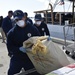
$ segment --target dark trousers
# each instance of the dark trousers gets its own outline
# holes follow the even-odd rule
[[[25,60],[18,59],[18,58],[14,56],[12,57],[11,57],[9,70],[8,71],[8,75],[13,75],[19,73],[23,67],[25,70],[25,71],[31,69],[35,67],[33,65],[29,58]]]

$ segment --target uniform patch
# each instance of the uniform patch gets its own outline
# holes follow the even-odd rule
[[[27,36],[30,37],[32,36],[31,33],[28,33]]]
[[[43,31],[46,29],[42,28],[42,32]]]

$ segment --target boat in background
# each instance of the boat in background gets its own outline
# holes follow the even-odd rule
[[[49,23],[55,25],[65,25],[65,21],[68,21],[69,24],[74,23],[75,19],[74,14],[74,6],[75,8],[74,4],[75,6],[75,1],[73,0],[74,1],[70,0],[72,1],[68,0],[56,0],[54,4],[52,4],[51,0],[49,2],[49,3],[48,7],[49,5],[48,9],[44,10],[42,10],[34,11],[35,14],[38,14],[39,13],[43,15],[43,18],[46,23]]]

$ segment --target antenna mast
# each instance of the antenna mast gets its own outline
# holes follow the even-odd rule
[[[75,16],[74,12],[75,4],[75,0],[73,0],[73,11],[72,9],[73,15],[73,24],[75,21]]]

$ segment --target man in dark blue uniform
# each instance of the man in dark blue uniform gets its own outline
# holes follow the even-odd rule
[[[28,13],[26,11],[24,14],[25,20],[26,22],[31,24],[32,25],[33,25],[33,21],[29,18],[28,17]]]
[[[2,24],[2,28],[5,34],[5,35],[7,39],[7,35],[10,29],[13,27],[12,24],[11,18],[13,14],[13,11],[9,10],[11,11],[8,11],[8,16],[4,18]],[[10,56],[11,58],[12,54],[9,50],[8,52],[8,56]]]
[[[12,75],[16,74],[20,72],[23,67],[25,70],[26,71],[30,69],[33,69],[34,67],[32,63],[25,52],[26,52],[25,48],[24,50],[21,50],[22,45],[23,47],[23,42],[29,38],[33,36],[40,36],[40,34],[38,30],[36,30],[38,29],[34,27],[34,26],[27,23],[26,25],[25,21],[24,14],[21,10],[17,10],[14,12],[14,16],[16,23],[16,25],[12,28],[8,34],[7,39],[7,46],[8,50],[12,51],[13,55],[11,58],[10,62],[10,66],[8,71],[8,75]],[[33,75],[31,74],[26,74],[29,75]]]
[[[35,22],[34,26],[38,29],[41,35],[42,36],[46,35],[50,36],[50,34],[47,26],[45,22],[44,24],[43,18],[42,20],[41,14],[36,14],[35,17]]]
[[[4,32],[2,28],[3,16],[0,16],[0,26],[2,38],[2,43],[5,43],[5,36]]]
[[[8,16],[4,18],[2,24],[2,28],[7,38],[7,34],[12,27],[12,23],[11,18],[13,14],[13,11],[8,11]]]

